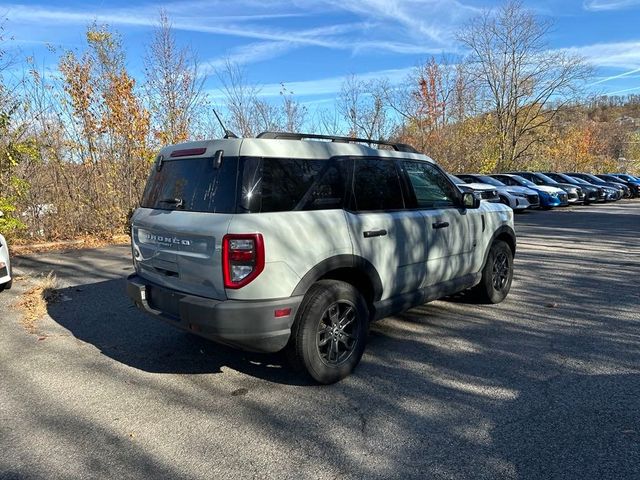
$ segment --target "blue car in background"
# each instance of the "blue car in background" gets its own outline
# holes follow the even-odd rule
[[[540,208],[547,209],[560,206],[563,204],[568,204],[568,200],[567,193],[563,190],[558,188],[536,184],[518,175],[512,174],[492,174],[490,176],[499,180],[507,185],[527,187],[537,192],[540,200]]]

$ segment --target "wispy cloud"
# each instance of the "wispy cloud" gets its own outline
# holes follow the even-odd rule
[[[220,69],[224,69],[227,64],[243,65],[253,63],[266,61],[280,56],[298,47],[295,43],[282,41],[280,42],[262,42],[252,43],[233,49],[222,56],[206,61],[200,65],[200,70],[202,74],[207,75],[211,74]]]
[[[633,91],[640,90],[640,86],[635,86],[637,87],[627,88],[612,92],[607,92],[606,95],[617,95]]]
[[[611,76],[598,80],[590,84],[591,86],[599,84],[613,80],[626,77],[632,75],[632,74],[640,72],[640,68],[637,68],[623,73]]]
[[[384,52],[403,55],[433,54],[456,51],[452,32],[459,23],[478,11],[475,7],[468,6],[456,0],[298,0],[294,2],[283,0],[264,2],[256,0],[237,0],[233,2],[194,0],[185,2],[158,3],[127,7],[108,7],[96,8],[87,3],[80,7],[65,8],[41,4],[29,5],[18,3],[4,4],[11,23],[33,27],[77,25],[84,26],[93,21],[117,27],[150,28],[157,24],[158,12],[161,7],[168,12],[175,30],[247,39],[250,43],[237,46],[224,55],[204,62],[214,68],[229,58],[240,63],[253,63],[267,60],[283,55],[296,48],[311,47],[349,51],[355,55],[371,52]],[[56,38],[41,38],[47,42],[56,43]],[[309,17],[304,23],[296,20],[300,17]],[[338,17],[344,23],[334,23]]]
[[[564,48],[562,50],[566,52],[583,56],[588,62],[598,67],[608,67],[630,69],[640,68],[640,40],[631,40],[633,41],[606,43],[601,43],[584,46]]]
[[[262,27],[245,25],[239,26],[229,22],[224,16],[219,16],[214,23],[207,17],[194,18],[176,15],[172,17],[172,25],[174,29],[187,31],[273,41],[282,41],[330,48],[334,48],[340,45],[336,40],[332,40],[331,36],[341,33],[352,32],[369,24],[358,23],[338,24],[314,29],[298,31],[294,30],[286,31]],[[59,25],[85,25],[93,20],[111,25],[142,27],[153,27],[157,25],[158,12],[146,7],[135,9],[123,9],[84,11],[13,4],[8,6],[7,15],[10,21],[18,23],[23,22],[32,25],[51,25],[52,21]],[[245,19],[262,17],[258,15],[253,17],[245,17]]]
[[[478,8],[464,4],[456,0],[325,0],[323,1],[337,9],[346,10],[358,15],[377,19],[383,24],[402,25],[410,36],[421,37],[442,44],[449,44],[452,40],[453,27],[471,16],[481,12]]]
[[[344,82],[348,79],[349,75],[337,76],[295,82],[284,82],[286,89],[298,97],[304,98],[329,96],[333,98],[341,89]],[[360,81],[387,80],[391,85],[395,85],[405,81],[407,77],[416,67],[404,67],[406,68],[390,69],[360,73],[356,75]],[[258,91],[258,96],[263,97],[275,97],[279,96],[282,90],[282,83],[272,83],[252,87]],[[214,89],[207,92],[212,99],[220,99],[225,95],[219,90]]]
[[[640,6],[640,0],[588,0],[583,3],[583,7],[587,10],[592,11],[608,11],[625,9]]]

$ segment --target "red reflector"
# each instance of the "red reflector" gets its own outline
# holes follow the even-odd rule
[[[234,262],[249,262],[255,260],[255,253],[251,250],[230,250],[229,255],[229,259]]]
[[[283,309],[276,309],[274,313],[274,317],[278,318],[285,317],[289,316],[291,313],[291,308],[285,308]]]
[[[170,157],[177,157],[190,156],[201,155],[205,153],[206,152],[206,148],[190,148],[192,149],[173,150],[175,151],[171,152]]]

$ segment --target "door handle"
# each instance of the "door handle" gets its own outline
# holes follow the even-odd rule
[[[369,238],[379,236],[383,236],[387,235],[388,231],[384,229],[380,229],[378,230],[364,231],[363,234],[364,238]]]
[[[435,229],[445,228],[449,226],[449,222],[436,222],[432,224],[432,227]]]

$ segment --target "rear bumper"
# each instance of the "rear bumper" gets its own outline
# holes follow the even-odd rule
[[[134,273],[127,280],[127,292],[138,308],[179,328],[217,342],[250,351],[265,352],[276,352],[284,348],[288,342],[297,310],[302,300],[302,296],[291,297],[283,299],[260,301],[217,300],[186,294],[155,285]],[[275,310],[291,308],[290,314],[285,317],[275,317]]]

